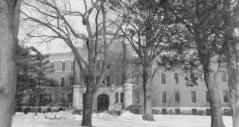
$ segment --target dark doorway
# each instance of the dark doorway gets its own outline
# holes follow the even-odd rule
[[[109,98],[106,94],[102,94],[98,96],[97,99],[97,110],[99,111],[103,111],[108,110],[109,102]]]

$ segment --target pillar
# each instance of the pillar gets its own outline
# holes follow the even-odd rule
[[[73,88],[73,108],[80,110],[84,109],[83,108],[83,94],[85,91],[85,90],[82,86],[78,85],[74,85]]]
[[[124,86],[124,107],[127,108],[132,105],[133,105],[133,84],[131,83],[125,83]]]

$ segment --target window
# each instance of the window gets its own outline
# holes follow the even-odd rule
[[[197,115],[197,109],[192,109],[192,115]]]
[[[54,71],[55,68],[55,64],[53,63],[51,63],[51,66]]]
[[[180,109],[175,109],[175,114],[179,115],[180,113]]]
[[[166,77],[165,73],[162,73],[161,76],[161,84],[166,84]]]
[[[115,94],[115,103],[118,103],[119,101],[118,97],[119,95],[117,91]]]
[[[223,101],[225,102],[229,102],[229,98],[228,91],[224,90],[226,91],[223,91]]]
[[[166,95],[166,91],[163,91],[162,94],[162,103],[166,103],[167,98]]]
[[[105,85],[110,86],[111,82],[111,76],[106,76],[106,80],[107,82],[106,81],[107,84]]]
[[[224,109],[223,112],[224,115],[231,116],[232,115],[232,111],[229,109]]]
[[[136,92],[135,95],[135,102],[138,103],[139,103],[140,95],[139,97],[139,92]]]
[[[70,86],[73,86],[74,84],[74,77],[70,77]]]
[[[72,93],[68,93],[70,94],[67,94],[68,101],[71,102],[72,102],[73,98],[73,94]]]
[[[65,62],[62,62],[62,71],[65,71]]]
[[[191,91],[191,101],[192,103],[196,103],[196,92],[195,91]]]
[[[206,109],[206,115],[211,115],[211,109]]]
[[[62,105],[64,103],[64,99],[63,96],[60,95],[59,98]]]
[[[124,103],[124,93],[122,91],[120,94],[120,102],[123,103]]]
[[[65,85],[65,79],[63,78],[61,78],[61,87],[64,87]]]
[[[223,72],[222,74],[222,78],[221,76],[223,82],[227,82],[227,76],[226,72]]]
[[[71,62],[71,71],[74,71],[74,62],[75,61]]]
[[[176,91],[175,94],[175,101],[176,103],[180,103],[180,98],[179,91]]]
[[[139,77],[140,75],[135,71],[132,72],[134,83],[135,84],[139,84]]]
[[[167,109],[162,108],[164,109],[162,109],[162,114],[167,114]]]
[[[178,73],[174,73],[174,79],[176,84],[180,83],[179,82],[179,77]]]
[[[140,75],[138,74],[137,73],[135,79],[136,77],[135,81],[135,84],[139,84]]]
[[[210,100],[209,97],[209,92],[207,90],[205,93],[206,101],[208,104]]]

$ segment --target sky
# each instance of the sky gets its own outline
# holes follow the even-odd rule
[[[35,38],[30,40],[30,41],[25,42],[26,35],[31,29],[31,25],[23,20],[21,20],[20,24],[19,37],[20,43],[26,46],[33,46],[37,48],[40,51],[45,54],[52,53],[56,53],[69,52],[71,51],[69,47],[63,41],[59,39],[52,42],[42,43],[40,43],[38,42],[42,40],[38,38],[38,39]],[[81,20],[82,20],[80,16],[76,16],[78,17],[68,17],[68,19],[72,25],[76,28],[77,28],[77,32],[81,33],[85,33],[83,34],[87,35],[86,27],[83,25]],[[84,12],[85,6],[84,8],[83,0],[68,0],[69,4],[70,3],[72,11],[77,11]],[[50,34],[49,31],[40,30],[41,34]],[[28,11],[24,5],[22,8],[22,10],[32,14],[32,12],[28,12]],[[94,16],[95,12],[93,12],[93,16],[91,17],[91,22],[93,22],[93,21],[92,17]],[[79,40],[81,44],[76,45],[79,46],[81,46],[82,42],[83,44],[82,40]],[[42,18],[36,14],[33,13],[34,17],[35,15],[40,18]],[[32,4],[34,4],[34,2],[30,1],[26,1],[29,2]],[[64,0],[59,0],[59,2],[66,1]],[[89,2],[91,1],[87,0],[85,0]],[[90,4],[87,5],[90,6]],[[92,26],[93,28],[95,27],[93,26]]]

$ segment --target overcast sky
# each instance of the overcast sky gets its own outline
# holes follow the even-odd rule
[[[55,40],[54,42],[48,43],[36,43],[40,41],[40,39],[30,39],[32,40],[27,43],[24,43],[24,45],[29,46],[33,46],[40,50],[41,52],[46,53],[51,53],[68,52],[72,51],[68,47],[63,41],[59,40]],[[77,17],[73,18],[70,18],[70,23],[74,24],[74,26],[78,28],[78,32],[87,34],[86,29],[84,25],[82,25],[81,17]],[[81,2],[84,0],[69,0],[71,7],[73,11],[75,10],[83,12],[84,10],[84,4]],[[28,24],[23,21],[21,21],[20,29],[19,33],[19,37],[21,41],[24,40],[25,37],[30,28],[29,28]],[[56,2],[60,2],[65,0],[60,0]],[[23,5],[23,10],[25,9]],[[43,32],[47,32],[45,31],[40,31]],[[86,1],[90,2],[89,0]],[[31,2],[33,1],[28,1]],[[78,45],[80,45],[79,43]]]

